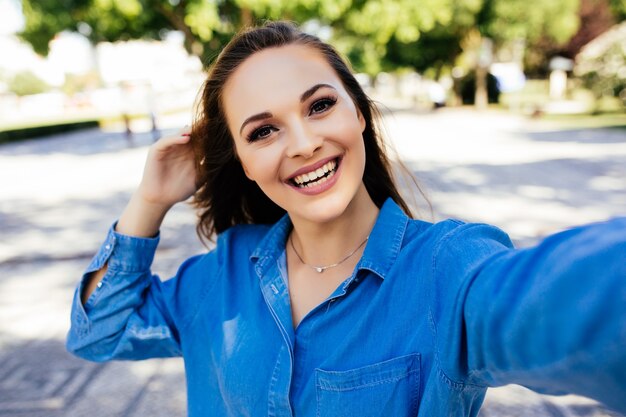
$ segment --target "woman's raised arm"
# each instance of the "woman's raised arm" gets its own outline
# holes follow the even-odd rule
[[[149,150],[141,182],[120,217],[115,229],[119,233],[130,236],[139,237],[152,237],[156,235],[166,214],[173,205],[189,198],[196,190],[196,179],[193,153],[190,142],[190,128],[186,127],[177,134],[159,139]],[[107,272],[107,264],[100,269],[92,273],[89,279],[85,284],[81,298],[83,305]]]

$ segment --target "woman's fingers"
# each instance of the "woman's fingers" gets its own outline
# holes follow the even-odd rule
[[[180,131],[179,136],[182,140],[186,142],[187,141],[190,139],[191,131],[191,127],[187,125]]]
[[[187,126],[180,131],[174,135],[163,137],[156,142],[155,147],[160,150],[165,150],[170,147],[174,145],[188,143],[190,139],[191,128]]]

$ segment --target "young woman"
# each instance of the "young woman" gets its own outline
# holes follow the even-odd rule
[[[158,141],[149,152],[143,180],[81,281],[74,302],[67,349],[80,356],[95,361],[181,356],[185,359],[189,416],[476,416],[488,386],[517,383],[545,392],[572,392],[592,397],[626,413],[626,218],[578,228],[549,237],[535,248],[515,250],[506,234],[492,226],[450,220],[435,224],[413,219],[392,180],[391,169],[375,126],[373,106],[334,49],[289,24],[277,22],[239,34],[222,52],[205,83],[199,115],[193,129]],[[162,220],[171,206],[193,195],[200,212],[198,231],[207,238],[217,235],[216,249],[185,261],[174,278],[163,282],[149,272]]]

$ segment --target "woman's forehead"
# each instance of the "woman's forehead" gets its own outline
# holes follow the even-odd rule
[[[334,70],[318,50],[304,45],[291,44],[286,46],[265,49],[250,56],[237,68],[227,81],[224,87],[224,104],[227,115],[238,117],[234,113],[243,114],[270,111],[272,106],[278,106],[289,100],[297,100],[304,91],[317,84],[328,84],[337,89],[342,89],[341,81]]]

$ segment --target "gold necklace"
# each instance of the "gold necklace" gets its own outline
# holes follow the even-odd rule
[[[291,247],[298,258],[302,264],[309,267],[313,269],[318,273],[322,273],[326,270],[340,265],[354,255],[368,240],[370,236],[367,236],[363,242],[355,249],[349,254],[341,260],[339,262],[328,265],[322,266],[316,266],[308,264],[305,262],[297,251],[293,243],[292,234],[289,239]]]

